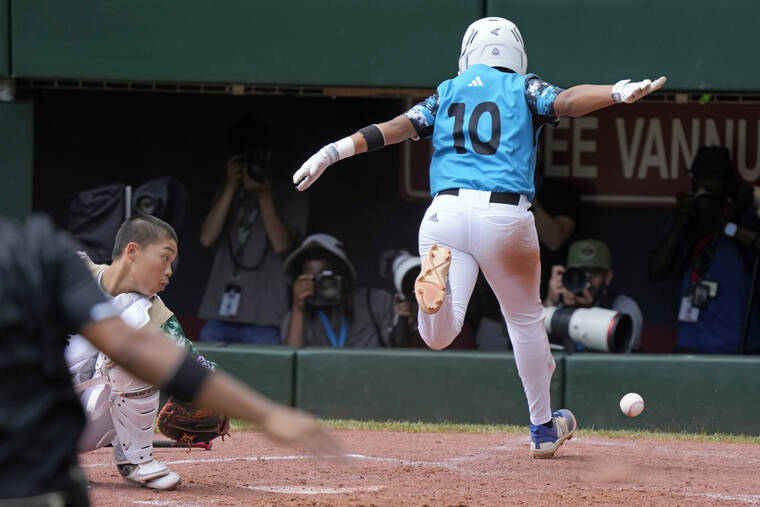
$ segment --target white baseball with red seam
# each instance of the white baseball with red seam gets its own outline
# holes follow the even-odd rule
[[[620,407],[622,412],[629,417],[634,417],[639,415],[644,409],[644,400],[638,393],[628,393],[622,397],[620,401]]]

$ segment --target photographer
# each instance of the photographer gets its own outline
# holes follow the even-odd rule
[[[356,271],[346,255],[339,240],[327,234],[315,234],[308,237],[284,262],[284,268],[292,283],[292,307],[283,320],[281,332],[284,344],[297,347],[309,345],[340,347],[377,347],[389,345],[394,319],[394,304],[392,296],[384,290],[356,288]]]
[[[566,266],[553,265],[546,298],[543,303],[545,307],[559,306],[577,308],[589,308],[596,307],[609,309],[630,316],[632,327],[631,338],[619,352],[630,352],[639,348],[643,321],[643,316],[639,306],[632,298],[623,294],[617,294],[611,287],[613,276],[611,252],[604,242],[594,239],[586,239],[573,242],[570,246]],[[569,343],[550,335],[550,341],[568,347]]]
[[[665,236],[652,253],[649,262],[649,277],[654,280],[662,280],[677,266],[680,280],[679,296],[680,306],[678,317],[679,329],[676,351],[691,353],[713,353],[717,354],[760,353],[760,328],[756,296],[751,309],[751,322],[746,322],[746,318],[752,284],[752,265],[760,249],[760,224],[753,208],[753,190],[751,186],[739,181],[727,148],[702,146],[698,150],[690,171],[692,190],[676,197],[677,204],[675,216]],[[743,347],[745,332],[748,336]]]
[[[279,328],[283,314],[287,311],[288,297],[282,266],[282,257],[294,247],[297,237],[305,232],[308,210],[306,195],[297,192],[279,176],[271,164],[272,152],[268,131],[265,126],[252,116],[246,116],[231,125],[225,135],[229,157],[227,161],[226,180],[202,226],[200,241],[206,248],[215,247],[214,261],[198,316],[207,321],[200,334],[201,341],[215,341],[272,344],[280,344]]]

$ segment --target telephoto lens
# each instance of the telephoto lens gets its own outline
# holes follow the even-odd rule
[[[599,352],[622,353],[630,353],[633,348],[633,323],[631,317],[627,314],[599,307],[581,308],[558,306],[544,307],[545,325],[547,333],[553,336],[561,338],[568,338],[576,343],[582,344],[586,349]]]
[[[415,301],[414,286],[415,280],[420,273],[421,265],[421,261],[419,256],[413,256],[409,254],[403,254],[395,259],[392,266],[394,287],[399,294],[406,300]]]

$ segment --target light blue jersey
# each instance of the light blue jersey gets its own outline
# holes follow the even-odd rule
[[[543,124],[557,121],[554,112],[554,101],[562,89],[551,85],[531,74],[525,76],[498,70],[485,65],[474,65],[456,77],[440,84],[435,94],[406,112],[420,137],[433,137],[434,151],[430,167],[431,195],[448,188],[462,188],[523,194],[532,200],[534,193],[533,178],[536,154],[536,142]]]

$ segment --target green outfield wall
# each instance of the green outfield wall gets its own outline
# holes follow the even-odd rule
[[[232,345],[220,347],[215,344],[195,344],[203,356],[219,365],[237,378],[278,402],[290,405],[294,404],[294,383],[295,349],[288,347],[275,347],[243,345]]]
[[[24,220],[31,210],[32,202],[34,121],[34,105],[30,102],[16,102],[8,103],[0,102],[0,215],[8,216]]]
[[[760,358],[728,356],[637,355],[623,356],[605,356],[588,354],[565,357],[565,401],[586,427],[607,428],[633,428],[696,432],[719,432],[760,435],[760,391]],[[638,417],[628,418],[615,408],[621,397],[628,392],[638,392],[645,400],[646,410]]]
[[[621,0],[397,0],[371,1],[344,0],[263,2],[244,0],[131,0],[72,0],[65,2],[0,0],[0,37],[8,3],[11,7],[12,75],[21,78],[42,78],[243,83],[317,86],[384,87],[431,87],[456,73],[461,38],[468,23],[486,14],[506,17],[518,23],[526,42],[530,70],[561,86],[587,82],[609,83],[628,76],[635,79],[668,75],[670,91],[760,91],[760,70],[754,65],[760,22],[760,3],[755,0],[709,0],[673,1],[643,0],[634,4]]]
[[[425,350],[343,350],[310,348],[297,351],[295,400],[297,406],[322,417],[374,420],[397,420],[441,422],[528,424],[525,397],[511,354],[501,353],[431,351]],[[552,396],[561,402],[563,370],[562,361],[557,361],[558,366],[552,385]]]
[[[281,402],[287,402],[324,418],[442,422],[527,424],[527,405],[512,353],[465,351],[433,351],[418,349],[356,349],[255,347],[242,345],[215,347],[203,345],[201,351],[229,372]],[[757,384],[760,377],[760,358],[731,356],[623,355],[576,354],[555,356],[557,367],[550,386],[554,409],[563,406],[573,409],[583,428],[635,429],[760,435],[760,425],[757,421],[760,393]],[[647,409],[637,418],[627,418],[619,409],[619,400],[626,392],[638,392],[644,397]]]
[[[0,78],[6,77],[10,77],[10,39],[11,35],[10,30],[10,0],[0,0]]]
[[[370,1],[341,0],[264,2],[245,0],[135,0],[128,2],[118,0],[43,2],[13,0],[13,72],[15,76],[160,81],[216,82],[373,87],[429,87],[455,73],[463,24],[482,15],[483,7],[481,0],[396,0]]]
[[[487,14],[507,17],[518,25],[526,43],[529,61],[529,69],[551,82],[564,86],[581,83],[610,83],[619,79],[668,76],[668,90],[710,90],[743,91],[760,89],[760,73],[757,66],[748,63],[756,60],[755,54],[760,41],[760,3],[755,0],[701,0],[679,1],[643,0],[634,3],[605,0],[487,0]]]

